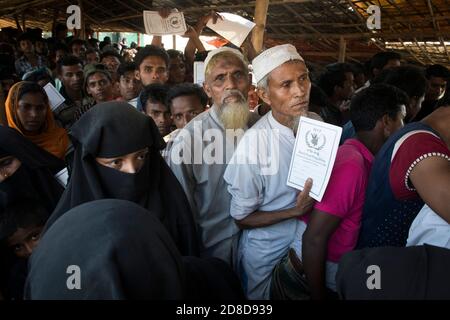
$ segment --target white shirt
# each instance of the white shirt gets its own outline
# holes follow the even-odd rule
[[[427,244],[450,249],[450,225],[429,207],[425,205],[414,220],[410,228],[406,246],[417,246]]]
[[[195,220],[198,226],[203,246],[205,250],[231,238],[240,231],[230,215],[230,208],[231,196],[226,190],[227,186],[223,177],[228,161],[233,154],[237,142],[233,139],[229,139],[225,134],[225,130],[219,118],[215,105],[212,108],[202,113],[190,121],[177,135],[170,150],[168,157],[170,167],[181,184],[191,205]],[[216,163],[206,163],[204,154],[210,154],[213,143],[208,133],[213,134],[218,134],[222,136],[217,140],[222,149],[222,155],[218,157]],[[185,150],[194,158],[194,163],[179,163],[174,155],[180,150]],[[227,257],[217,257],[227,261]]]
[[[228,185],[228,190],[231,195],[230,215],[239,221],[255,211],[277,211],[295,207],[298,190],[286,185],[291,157],[294,148],[295,138],[293,131],[275,120],[271,111],[247,131],[240,142],[234,155],[225,172],[224,178]],[[238,264],[243,286],[249,299],[269,299],[271,274],[273,269],[297,239],[299,224],[298,219],[291,219],[266,227],[243,230],[239,245]]]

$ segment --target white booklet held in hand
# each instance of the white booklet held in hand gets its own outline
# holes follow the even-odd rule
[[[313,185],[310,194],[312,198],[320,202],[322,199],[329,181],[334,164],[342,131],[341,127],[336,126],[319,121],[301,116],[300,120],[288,175],[287,185],[303,191],[306,180],[310,177],[313,181]]]
[[[185,21],[184,16],[182,12],[172,12],[167,18],[163,19],[157,11],[143,11],[143,15],[144,23],[146,34],[154,35],[158,36],[163,35],[182,35],[186,32],[187,28]]]
[[[242,17],[241,16],[229,13],[219,13],[224,19],[217,19],[217,21],[214,25],[211,19],[207,24],[207,28],[208,27],[238,47],[240,47],[247,37],[250,32],[254,27],[255,23]]]
[[[51,109],[53,111],[61,105],[65,100],[65,99],[51,83],[49,83],[43,87],[48,97]]]

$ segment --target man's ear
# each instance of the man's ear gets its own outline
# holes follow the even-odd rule
[[[387,114],[385,114],[381,119],[381,120],[383,127],[384,135],[386,138],[390,136],[392,132],[392,127],[394,120]]]
[[[261,88],[257,88],[257,93],[260,99],[262,99],[267,105],[271,106],[271,101],[270,96],[267,91],[266,89]]]
[[[205,92],[209,98],[212,98],[211,90],[209,86],[206,82],[203,82],[203,88]]]
[[[134,73],[135,78],[140,81],[141,80],[139,72],[139,70],[135,70]]]

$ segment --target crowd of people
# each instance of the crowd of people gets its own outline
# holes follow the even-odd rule
[[[163,49],[160,37],[154,37],[151,45],[127,47],[125,41],[70,38],[64,25],[57,25],[52,38],[44,39],[38,29],[23,33],[0,31],[0,299],[270,299],[274,300],[327,299],[450,298],[449,275],[442,266],[450,263],[450,72],[444,65],[416,66],[405,64],[400,53],[388,51],[376,53],[366,64],[334,63],[316,71],[292,44],[280,44],[257,53],[247,40],[240,49],[230,43],[207,53],[199,38],[208,20],[221,18],[212,12],[185,33],[189,40],[184,52]],[[343,127],[342,139],[326,191],[320,203],[308,195],[315,181],[307,179],[302,192],[286,184],[299,121],[302,116]],[[380,264],[390,280],[380,291],[367,288],[367,266]],[[68,286],[67,268],[74,264],[82,270],[79,288]],[[193,84],[193,61],[204,61],[204,86]],[[50,82],[66,100],[54,108],[44,88]],[[430,275],[417,278],[419,272]]]

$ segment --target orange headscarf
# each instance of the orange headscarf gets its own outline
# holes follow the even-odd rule
[[[24,81],[12,85],[5,103],[7,122],[8,126],[17,130],[24,136],[38,146],[50,153],[63,160],[64,158],[69,142],[66,130],[57,126],[54,119],[53,114],[48,103],[47,104],[47,110],[44,130],[40,133],[36,135],[27,135],[18,117],[17,112],[19,101],[19,93],[22,86],[27,83]]]

